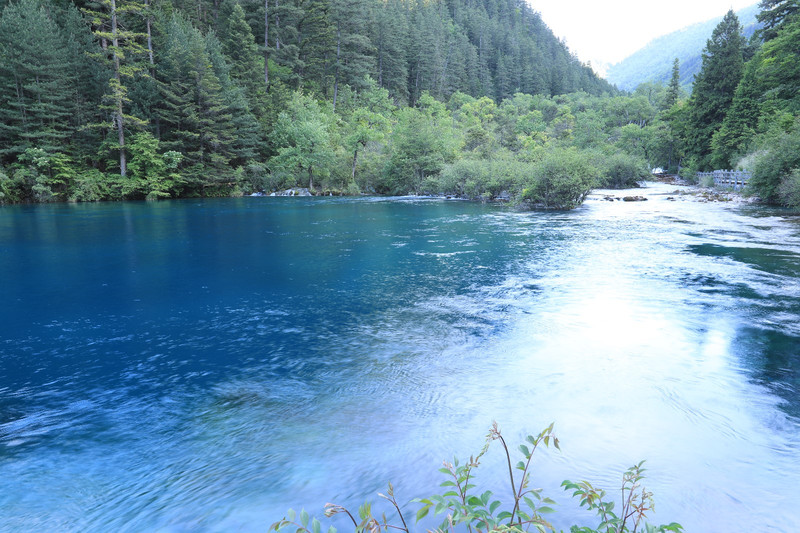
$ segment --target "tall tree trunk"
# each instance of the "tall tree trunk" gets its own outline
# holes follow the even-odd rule
[[[269,91],[269,73],[268,69],[269,53],[269,10],[268,8],[269,4],[269,0],[265,0],[265,22],[264,45],[264,50],[265,68],[264,72],[265,78],[265,86],[267,91]]]
[[[110,4],[111,8],[112,38],[112,48],[114,67],[115,71],[114,74],[117,84],[115,97],[117,106],[115,121],[117,126],[119,142],[120,172],[121,176],[125,177],[127,173],[127,169],[125,149],[124,124],[123,111],[123,98],[120,68],[120,61],[118,51],[119,44],[116,11],[116,0],[111,0]]]
[[[333,106],[333,110],[335,113],[337,100],[338,93],[339,75],[340,53],[341,33],[340,28],[340,24],[341,23],[337,22],[337,44],[336,59],[335,78],[334,85]]]
[[[152,41],[152,36],[151,27],[152,19],[150,11],[150,0],[145,0],[146,16],[146,22],[147,44],[149,61],[151,68],[151,76],[154,76],[154,59]]]
[[[351,178],[354,184],[355,183],[355,179],[357,160],[358,150],[357,146],[354,152],[353,162],[352,169],[352,173]]]
[[[275,0],[275,36],[276,50],[280,50],[280,43],[279,32],[280,28],[279,7],[279,0]]]
[[[383,68],[383,37],[382,33],[379,44],[378,55],[378,86],[383,88],[382,72]]]

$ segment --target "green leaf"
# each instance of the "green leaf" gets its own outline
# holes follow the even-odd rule
[[[416,520],[417,522],[423,518],[428,514],[430,509],[430,505],[426,505],[417,511],[416,516]]]
[[[296,514],[294,510],[292,509],[290,509],[287,514],[289,520],[293,522],[296,518]]]
[[[529,458],[531,455],[531,453],[528,447],[523,444],[519,446],[520,451],[524,454],[526,458]]]
[[[525,470],[525,464],[523,461],[519,461],[516,465],[516,468],[523,471]]]
[[[489,508],[489,512],[492,514],[494,514],[495,510],[501,505],[501,502],[499,501],[494,501],[490,504]]]
[[[305,510],[302,510],[300,516],[300,521],[303,528],[307,528],[309,521],[310,518],[308,514]]]
[[[455,487],[456,485],[456,483],[448,480],[441,483],[440,484],[441,487]]]
[[[528,497],[524,497],[523,500],[531,510],[536,510],[536,507],[533,501]]]
[[[540,507],[536,510],[540,513],[554,513],[555,511],[554,509],[548,506],[543,506],[541,507]]]
[[[503,511],[497,515],[497,519],[499,520],[503,520],[511,518],[511,513],[507,511]]]
[[[333,526],[330,526],[327,532],[328,533],[337,533],[337,529]]]
[[[482,503],[481,499],[476,496],[470,496],[472,497],[468,498],[467,503],[472,506],[480,506],[483,504]]]
[[[321,529],[321,523],[315,517],[312,521],[312,533],[320,533]]]

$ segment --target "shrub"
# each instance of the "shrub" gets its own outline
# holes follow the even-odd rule
[[[497,159],[485,160],[464,159],[446,166],[439,177],[439,192],[469,199],[497,198],[504,191],[511,193],[520,189],[520,184],[526,180],[533,172],[534,168],[532,164],[505,157]]]
[[[88,169],[77,174],[74,179],[69,192],[68,200],[71,202],[92,202],[104,200],[109,196],[109,189],[106,176],[97,169]]]
[[[604,187],[618,189],[636,187],[639,180],[646,178],[650,174],[643,159],[623,153],[617,153],[604,159],[601,163],[603,165],[602,174],[599,180],[600,184]]]
[[[0,167],[0,205],[7,204],[16,203],[20,201],[24,195],[24,191],[22,190],[23,184],[22,179],[10,178]]]
[[[783,181],[792,182],[791,175],[794,170],[800,168],[800,121],[799,119],[788,133],[781,133],[768,149],[764,150],[754,158],[755,162],[752,177],[748,184],[749,189],[766,201],[779,204],[783,202],[780,190]]]
[[[542,532],[555,529],[543,516],[555,512],[553,500],[542,495],[542,489],[529,487],[533,455],[538,448],[553,446],[560,450],[559,442],[551,424],[536,436],[527,435],[526,442],[517,447],[523,458],[512,467],[512,454],[496,423],[493,423],[481,452],[462,463],[455,459],[452,463],[446,462],[440,470],[447,478],[440,485],[443,493],[412,501],[422,505],[416,513],[417,522],[433,511],[435,515],[448,514],[436,532],[443,533],[462,531],[479,532],[500,531],[518,533],[532,529]],[[623,476],[621,491],[621,515],[614,514],[614,502],[605,501],[606,493],[585,481],[574,483],[568,480],[562,483],[564,490],[573,490],[573,497],[579,497],[580,505],[596,512],[601,521],[597,528],[576,525],[571,527],[571,533],[635,533],[641,526],[649,533],[682,532],[682,525],[675,523],[655,527],[645,522],[646,514],[654,509],[652,494],[641,485],[644,470],[641,462],[627,470]],[[371,504],[366,503],[360,507],[356,517],[345,507],[329,503],[325,505],[325,515],[329,517],[341,514],[351,521],[357,533],[376,533],[392,530],[409,532],[409,527],[396,499],[393,486],[389,483],[387,494],[377,495],[390,503],[400,524],[390,524],[385,514],[374,513]],[[507,466],[512,498],[503,501],[496,499],[491,491],[478,492],[475,482],[477,468],[493,442],[500,442]],[[321,533],[322,523],[303,510],[299,515],[290,509],[287,516],[269,526],[269,531],[280,531],[288,527],[298,533]],[[336,533],[332,525],[327,533]]]
[[[795,168],[791,173],[791,174],[782,180],[778,188],[778,196],[782,205],[789,207],[797,208],[800,207],[800,168]]]
[[[580,205],[591,190],[596,186],[598,171],[591,161],[591,154],[572,148],[554,149],[546,154],[543,159],[534,166],[532,179],[528,180],[521,194],[521,200],[530,206],[548,209],[571,209]]]

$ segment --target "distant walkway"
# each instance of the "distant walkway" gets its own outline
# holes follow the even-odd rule
[[[699,172],[696,174],[698,181],[704,177],[713,177],[715,186],[731,186],[737,191],[747,185],[748,181],[752,177],[752,173],[748,171],[716,170],[712,172]]]

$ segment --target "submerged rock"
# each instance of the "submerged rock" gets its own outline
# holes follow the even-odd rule
[[[624,198],[623,196],[623,201],[628,202],[632,202],[645,201],[649,200],[645,197],[641,196],[625,196]]]

